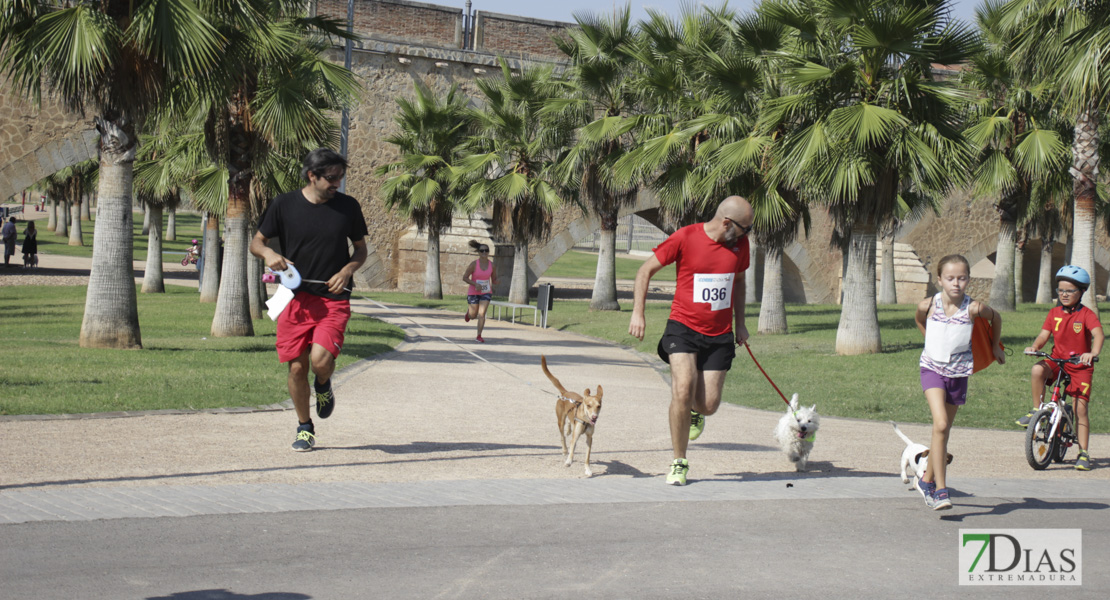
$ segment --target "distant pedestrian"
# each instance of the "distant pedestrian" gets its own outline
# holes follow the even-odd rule
[[[464,282],[469,284],[467,295],[468,308],[464,319],[467,323],[472,319],[477,319],[477,342],[484,343],[482,335],[489,303],[492,298],[492,287],[497,284],[498,280],[493,262],[489,259],[490,250],[489,246],[474,240],[470,240],[469,245],[478,252],[479,257],[467,267],[462,278]]]
[[[37,266],[37,231],[34,221],[29,221],[24,232],[24,238],[22,246],[24,264],[24,268],[29,267]]]
[[[13,215],[0,229],[0,233],[4,246],[4,265],[9,267],[10,257],[15,254],[15,249],[17,237],[17,233],[15,224],[17,220]]]

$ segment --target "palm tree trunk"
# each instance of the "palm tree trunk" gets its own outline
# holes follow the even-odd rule
[[[57,226],[57,200],[52,197],[48,199],[47,216],[47,224],[46,228],[51,231],[55,230]]]
[[[205,219],[206,223],[201,251],[203,255],[203,262],[199,289],[201,303],[216,303],[219,292],[220,277],[219,238],[219,218],[209,213]]]
[[[759,297],[757,290],[758,277],[757,276],[757,266],[759,254],[761,248],[752,236],[749,236],[750,262],[749,267],[744,273],[745,279],[745,304],[753,305],[758,301]],[[765,258],[764,260],[764,269],[765,267]]]
[[[150,226],[150,208],[144,203],[142,208],[144,215],[142,231],[142,235],[148,235]]]
[[[252,255],[248,255],[247,260],[247,268],[250,316],[254,320],[261,319],[266,313],[265,301],[267,300],[267,294],[265,284],[262,280],[262,276],[264,272],[264,266],[262,260],[257,258]]]
[[[1042,246],[1040,256],[1040,262],[1037,292],[1035,302],[1038,304],[1048,304],[1052,302],[1053,292],[1051,288],[1053,280],[1052,263],[1052,255],[1054,242],[1050,239],[1042,238]]]
[[[71,207],[71,213],[70,218],[71,224],[68,243],[69,246],[84,246],[80,213],[82,204],[80,201],[80,196],[78,196],[78,200],[73,203]]]
[[[621,310],[617,298],[615,265],[616,243],[616,229],[618,222],[618,216],[615,210],[609,213],[601,216],[601,227],[599,233],[599,250],[595,275],[595,282],[593,288],[590,305],[590,310]]]
[[[151,206],[148,210],[150,214],[150,229],[148,235],[148,246],[143,283],[141,293],[164,293],[165,289],[162,259],[163,254],[162,225],[162,206]]]
[[[528,242],[526,241],[518,241],[514,243],[513,271],[511,277],[511,281],[508,301],[512,303],[523,304],[528,304],[528,284],[527,280],[528,258]]]
[[[1014,288],[1014,275],[1016,247],[1016,229],[1015,222],[1004,213],[1000,220],[998,241],[996,249],[995,274],[992,283],[989,301],[990,306],[1000,312],[1011,312],[1015,311]]]
[[[1014,290],[1014,296],[1015,310],[1023,300],[1023,281],[1024,259],[1024,244],[1019,243],[1015,245]]]
[[[442,278],[440,260],[440,232],[435,226],[429,226],[427,232],[425,278],[423,297],[427,299],[442,299]]]
[[[842,311],[836,338],[836,352],[841,355],[855,355],[881,352],[881,338],[877,315],[875,277],[876,264],[875,253],[877,235],[872,224],[856,222],[853,226],[847,250],[847,265],[843,287]]]
[[[882,262],[879,293],[878,300],[878,304],[883,305],[891,305],[897,303],[897,295],[896,280],[894,262],[894,234],[884,236],[882,243]]]
[[[56,205],[57,216],[56,221],[56,226],[54,230],[55,235],[68,238],[69,207],[70,203],[67,201],[62,201]]]
[[[176,216],[177,210],[175,206],[168,209],[168,215],[165,239],[168,241],[176,241]]]
[[[249,241],[249,223],[247,218],[249,209],[249,178],[231,182],[226,221],[227,238],[225,242],[222,273],[211,332],[214,337],[254,336],[253,326],[249,306],[249,296],[247,281],[247,261]]]
[[[771,243],[764,250],[764,267],[763,292],[757,331],[761,334],[784,334],[788,333],[783,290],[783,249]]]
[[[126,117],[109,120],[97,117],[96,124],[101,135],[99,145],[100,160],[98,190],[98,218],[94,225],[93,254],[79,343],[83,348],[104,348],[133,349],[142,347],[134,279],[132,200],[133,164],[137,147],[133,129]]]
[[[1098,129],[1099,119],[1098,104],[1092,100],[1087,109],[1077,118],[1073,146],[1073,162],[1071,173],[1073,177],[1074,215],[1073,235],[1074,245],[1070,264],[1083,268],[1092,276],[1091,290],[1097,290],[1095,263],[1094,257],[1097,219],[1096,212],[1097,191],[1096,187],[1099,162],[1099,134]],[[1092,292],[1083,294],[1082,303],[1098,314],[1096,294]]]
[[[85,221],[92,221],[91,211],[92,195],[87,193],[83,195],[83,199],[81,205],[81,219]]]

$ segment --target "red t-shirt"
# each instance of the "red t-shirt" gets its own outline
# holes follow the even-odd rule
[[[704,223],[698,223],[680,229],[654,249],[655,257],[664,265],[676,262],[677,280],[676,291],[670,318],[681,323],[702,334],[712,336],[732,332],[733,306],[737,300],[744,302],[743,298],[735,299],[735,288],[741,273],[749,267],[750,245],[746,236],[737,241],[734,246],[728,247],[709,238],[704,229]]]
[[[1042,329],[1052,332],[1053,342],[1053,348],[1051,354],[1052,358],[1069,358],[1073,354],[1077,356],[1092,350],[1092,330],[1103,327],[1097,316],[1087,306],[1082,306],[1076,311],[1069,313],[1064,311],[1063,307],[1057,306],[1049,311]],[[1084,365],[1074,365],[1075,368],[1087,369],[1092,367]]]

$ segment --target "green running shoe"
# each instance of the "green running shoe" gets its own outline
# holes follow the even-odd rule
[[[679,459],[675,459],[670,466],[670,471],[666,478],[666,484],[680,486],[686,485],[687,479],[687,474],[689,469],[688,460],[684,458]]]
[[[691,423],[689,437],[689,442],[698,439],[704,430],[705,424],[705,416],[691,410]]]
[[[1089,455],[1087,451],[1081,451],[1076,461],[1075,469],[1081,471],[1090,471],[1090,460]]]
[[[332,387],[330,379],[323,385],[314,382],[314,387],[316,394],[316,412],[319,418],[324,419],[329,417],[334,409],[336,399]]]
[[[1025,427],[1027,428],[1034,413],[1030,412],[1014,422],[1021,427]]]
[[[295,451],[302,452],[311,451],[315,444],[314,428],[311,422],[299,426],[297,430],[297,437],[292,447]]]

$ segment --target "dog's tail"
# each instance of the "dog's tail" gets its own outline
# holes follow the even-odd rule
[[[560,382],[549,370],[547,366],[545,356],[541,354],[541,366],[544,373],[564,397],[568,395],[567,391]]]
[[[907,436],[903,434],[895,422],[890,421],[893,427],[896,434],[904,441],[907,446],[914,444]]]

